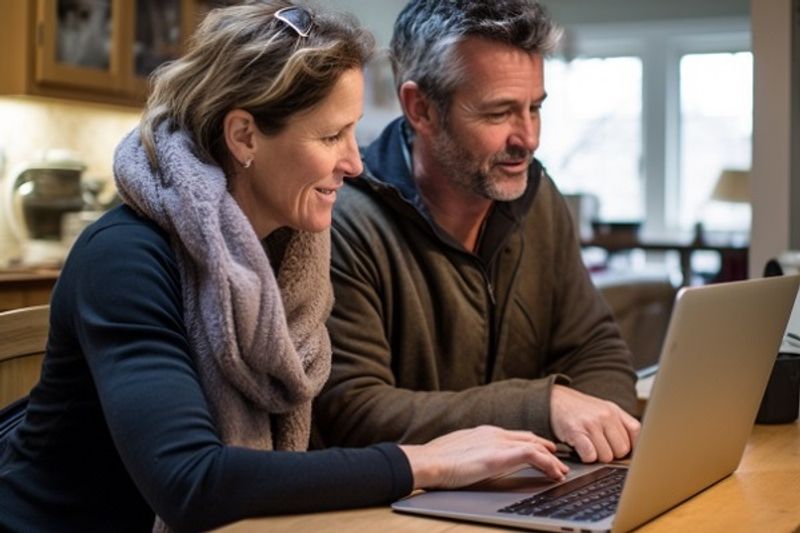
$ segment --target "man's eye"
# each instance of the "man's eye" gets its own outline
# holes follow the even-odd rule
[[[506,111],[503,111],[499,112],[495,112],[487,114],[487,116],[490,120],[499,121],[504,119],[508,116],[508,112]]]

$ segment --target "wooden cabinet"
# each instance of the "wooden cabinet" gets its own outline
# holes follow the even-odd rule
[[[0,312],[18,308],[44,304],[49,304],[51,293],[60,271],[55,270],[33,269],[29,270],[21,269],[16,270],[0,269]]]
[[[202,2],[194,0],[15,0],[3,3],[3,15],[0,19],[0,48],[4,51],[0,69],[0,94],[41,96],[135,106],[140,106],[146,98],[148,76],[154,68],[165,61],[178,57],[197,22]]]

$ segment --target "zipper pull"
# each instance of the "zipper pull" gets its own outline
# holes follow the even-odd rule
[[[493,306],[496,306],[496,300],[493,287],[491,282],[487,280],[486,284],[488,293],[490,298],[490,300]]]

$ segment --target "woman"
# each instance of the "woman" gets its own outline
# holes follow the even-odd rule
[[[486,427],[454,433],[420,446],[377,445],[370,448],[305,452],[310,427],[310,403],[329,373],[330,347],[324,324],[332,303],[328,272],[330,211],[344,176],[357,176],[362,169],[353,133],[362,111],[363,67],[372,47],[369,36],[346,19],[278,1],[211,12],[197,32],[187,56],[159,71],[139,129],[123,140],[115,155],[115,178],[125,204],[109,212],[78,239],[65,265],[52,298],[51,330],[41,381],[32,391],[25,419],[4,445],[0,468],[0,530],[149,530],[156,515],[174,530],[200,530],[256,515],[313,511],[389,502],[418,488],[459,486],[530,464],[559,480],[567,469],[553,454],[554,444],[530,434]]]

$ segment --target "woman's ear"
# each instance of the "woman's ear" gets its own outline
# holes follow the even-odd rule
[[[257,129],[253,116],[247,111],[240,109],[233,109],[226,114],[223,122],[225,143],[228,149],[233,158],[246,168],[250,166],[255,156],[256,144],[255,134]]]
[[[437,130],[440,123],[438,109],[422,91],[416,82],[410,81],[406,81],[401,86],[399,90],[399,99],[407,120],[415,132],[429,135],[433,133]]]

